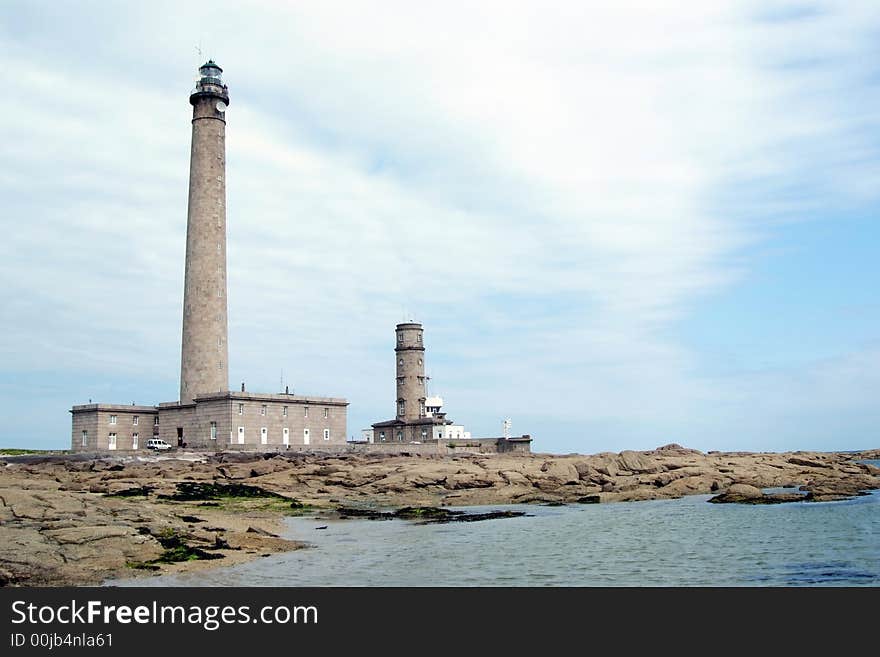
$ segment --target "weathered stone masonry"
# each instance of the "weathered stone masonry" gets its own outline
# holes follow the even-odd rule
[[[229,101],[228,91],[221,78],[222,69],[211,61],[200,69],[202,76],[190,98],[193,109],[185,272],[180,385],[180,401],[191,401],[200,395],[228,391],[226,235],[225,141],[226,111]]]
[[[130,406],[92,403],[72,407],[71,447],[75,451],[121,451],[146,450],[149,438],[160,438],[172,446],[200,449],[333,449],[346,445],[347,400],[338,398],[228,391],[225,136],[228,90],[222,79],[222,69],[211,60],[199,68],[200,78],[188,99],[193,108],[182,331],[179,401],[163,403],[156,406]]]

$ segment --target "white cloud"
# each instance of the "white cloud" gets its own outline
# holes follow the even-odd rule
[[[737,282],[748,267],[747,248],[769,229],[766,221],[790,220],[831,193],[843,204],[877,201],[877,147],[860,139],[860,130],[877,128],[872,114],[844,104],[865,74],[864,55],[871,52],[869,3],[834,6],[801,21],[759,20],[763,3],[746,12],[736,3],[695,3],[686,10],[647,3],[454,3],[308,4],[260,3],[247,7],[216,2],[210,13],[172,4],[109,14],[103,23],[90,14],[75,17],[80,31],[47,25],[5,40],[8,102],[0,132],[0,191],[9,238],[0,249],[5,316],[16,319],[1,355],[9,371],[63,367],[167,380],[170,396],[176,391],[189,129],[187,96],[196,24],[204,27],[203,43],[225,68],[231,95],[228,132],[231,385],[245,377],[250,389],[276,387],[282,367],[298,391],[344,395],[352,402],[350,431],[392,412],[391,331],[405,311],[425,321],[435,384],[447,397],[450,415],[482,432],[495,431],[500,417],[520,411],[540,421],[603,422],[624,418],[657,425],[658,434],[691,416],[712,427],[712,401],[757,383],[716,381],[708,401],[695,354],[669,332],[708,296]],[[771,195],[788,179],[818,181],[816,195]],[[789,69],[780,64],[803,55],[822,64]],[[546,442],[576,450],[579,438],[572,433]],[[828,155],[817,173],[803,153]],[[606,434],[603,447],[627,447]]]

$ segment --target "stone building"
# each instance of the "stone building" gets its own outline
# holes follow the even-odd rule
[[[442,411],[443,400],[439,397],[427,395],[427,378],[425,374],[425,344],[422,324],[415,322],[397,324],[395,332],[396,388],[396,415],[394,419],[375,423],[361,433],[367,443],[378,444],[418,445],[430,443],[454,448],[472,448],[482,453],[501,452],[530,452],[531,436],[488,438],[472,438],[470,432],[446,417],[446,412]]]
[[[179,400],[152,406],[91,404],[73,406],[71,447],[75,451],[133,451],[145,449],[148,438],[160,438],[173,446],[203,449],[247,449],[330,448],[346,445],[347,400],[339,398],[302,396],[283,393],[262,394],[228,390],[225,133],[229,93],[222,79],[222,68],[211,60],[199,68],[200,76],[188,99],[193,109],[182,328]]]
[[[85,405],[74,406],[72,410],[72,449],[76,451],[92,451],[117,450],[126,451],[144,449],[148,439],[158,435],[158,409],[154,406],[119,405],[90,403]]]
[[[242,392],[226,392],[200,396],[192,403],[180,403],[172,402],[159,404],[159,437],[173,445],[185,442],[187,447],[196,449],[261,448],[286,448],[292,446],[310,446],[318,448],[346,443],[346,421],[347,401],[343,399],[279,394],[266,394]]]

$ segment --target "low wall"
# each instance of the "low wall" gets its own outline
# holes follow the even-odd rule
[[[218,451],[242,451],[314,453],[343,454],[348,453],[415,454],[422,455],[487,454],[507,453],[505,454],[530,453],[530,440],[514,439],[510,442],[496,438],[482,438],[484,439],[453,440],[422,443],[402,443],[390,442],[378,443],[350,442],[343,445],[240,445],[234,444],[218,445]]]
[[[339,454],[437,455],[474,454],[529,454],[531,450],[528,436],[508,440],[495,438],[470,439],[433,441],[425,443],[398,443],[394,442],[378,443],[350,442],[343,444],[313,444],[309,445],[257,444],[219,443],[212,447],[178,448],[155,453],[167,455],[173,455],[178,452],[225,452],[288,453]],[[138,450],[124,449],[116,452],[128,455],[153,453],[146,449],[144,440]],[[95,449],[89,451],[105,455],[114,453]]]

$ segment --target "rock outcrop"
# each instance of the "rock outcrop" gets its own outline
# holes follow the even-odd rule
[[[176,563],[168,555],[220,554],[209,563],[228,563],[273,551],[295,548],[299,544],[280,538],[282,515],[310,508],[433,507],[522,503],[587,504],[681,497],[685,495],[718,493],[712,501],[752,504],[840,500],[880,487],[880,468],[857,462],[867,454],[797,452],[784,454],[701,452],[670,443],[651,451],[558,456],[544,454],[487,456],[472,454],[416,456],[223,453],[188,455],[184,458],[118,456],[92,460],[82,455],[0,457],[0,584],[50,585],[95,583],[148,567],[164,570],[206,566],[199,560]],[[765,494],[762,489],[788,487],[792,492]]]

